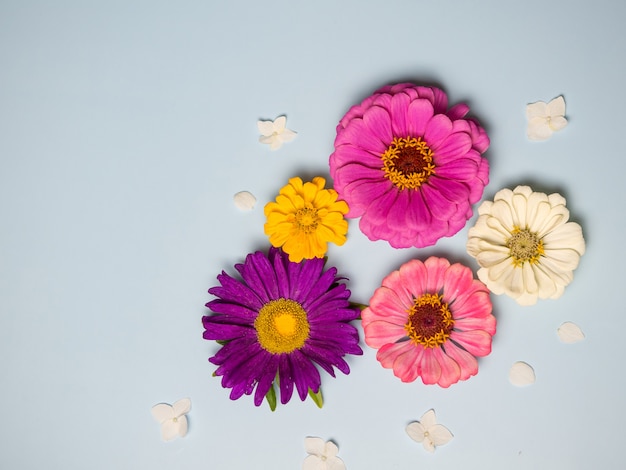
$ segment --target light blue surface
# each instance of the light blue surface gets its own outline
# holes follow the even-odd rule
[[[301,467],[306,435],[334,439],[348,469],[505,469],[617,468],[623,450],[625,329],[623,255],[625,230],[624,153],[626,3],[614,1],[370,1],[38,2],[0,1],[0,348],[2,383],[0,390],[0,469],[123,469],[292,469]],[[249,396],[231,403],[207,359],[217,348],[202,338],[201,316],[218,272],[242,261],[247,253],[267,246],[262,208],[292,176],[326,175],[337,122],[349,107],[383,84],[406,80],[436,82],[448,92],[452,104],[465,100],[490,133],[491,180],[484,197],[491,198],[501,187],[526,183],[565,195],[573,218],[582,223],[588,250],[563,298],[523,308],[508,298],[493,298],[498,327],[492,354],[481,360],[478,376],[445,389],[401,382],[378,364],[372,349],[351,360],[352,374],[322,381],[327,402],[322,410],[296,399],[272,414],[266,406],[255,408]],[[464,251],[467,229],[429,249],[394,250],[382,242],[370,243],[352,221],[347,244],[329,249],[330,262],[349,278],[354,300],[365,303],[384,276],[410,258],[439,254],[476,266]],[[525,137],[525,104],[564,95],[570,124],[546,143],[531,143]],[[192,398],[188,437],[163,444],[149,408],[184,397]],[[403,428],[431,408],[456,437],[432,456],[408,438]],[[285,113],[298,138],[274,153],[257,142],[256,119],[271,119]],[[520,359],[534,366],[538,382],[529,388],[515,388],[507,381],[509,367]],[[576,321],[586,333],[586,341],[570,346],[558,342],[556,329],[564,321]],[[233,207],[232,195],[249,189],[260,201],[254,211],[244,214]]]

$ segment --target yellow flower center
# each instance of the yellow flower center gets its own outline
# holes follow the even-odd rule
[[[394,140],[382,156],[384,176],[390,180],[393,184],[401,190],[408,189],[418,189],[435,171],[435,166],[433,163],[433,152],[423,140],[421,137],[415,138],[410,137],[404,138],[400,138],[394,137]]]
[[[447,303],[442,302],[442,296],[437,294],[424,294],[415,299],[413,305],[408,312],[409,314],[408,321],[405,325],[405,330],[410,339],[416,344],[420,344],[426,348],[433,348],[439,346],[447,341],[453,328],[454,322]]]
[[[538,264],[541,256],[544,255],[544,249],[543,242],[536,232],[532,232],[527,228],[521,229],[517,226],[515,226],[509,238],[505,244],[509,249],[511,258],[515,267],[520,267],[526,262],[533,264]]]
[[[316,209],[309,207],[304,207],[296,211],[294,215],[294,224],[297,231],[306,233],[308,234],[314,232],[317,228],[320,218]]]
[[[258,340],[262,348],[269,352],[274,354],[289,353],[296,349],[301,348],[309,336],[310,328],[306,312],[298,302],[288,299],[280,298],[282,299],[273,300],[264,305],[260,310],[254,324],[257,334]]]

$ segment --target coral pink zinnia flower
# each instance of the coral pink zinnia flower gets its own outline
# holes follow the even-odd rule
[[[423,262],[414,259],[387,276],[371,298],[369,307],[361,312],[366,344],[378,350],[377,358],[383,367],[393,369],[394,374],[404,382],[411,382],[420,376],[424,384],[436,384],[446,387],[461,380],[465,380],[479,372],[476,357],[487,356],[491,351],[492,336],[496,329],[496,318],[491,314],[492,306],[488,290],[482,282],[474,279],[471,269],[458,263],[451,266],[447,259],[432,257]]]
[[[488,163],[481,155],[489,147],[489,140],[484,130],[473,120],[464,118],[470,108],[464,104],[458,104],[447,110],[447,95],[438,88],[403,83],[382,88],[358,105],[351,108],[338,125],[334,152],[330,157],[330,172],[340,198],[346,201],[350,209],[346,217],[353,218],[360,217],[360,229],[371,240],[387,240],[394,248],[423,247],[435,244],[441,237],[455,235],[472,215],[471,205],[479,200],[488,181]]]

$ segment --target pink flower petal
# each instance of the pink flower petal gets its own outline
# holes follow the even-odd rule
[[[379,348],[377,353],[376,358],[381,364],[385,368],[389,369],[393,368],[393,364],[397,357],[407,351],[411,350],[415,350],[414,345],[409,341],[405,341],[397,343],[389,343]]]
[[[471,354],[478,357],[487,356],[491,351],[492,336],[484,330],[474,330],[461,332],[459,331],[453,330],[450,335],[450,339],[451,339],[464,348]]]
[[[460,348],[450,341],[449,341],[444,344],[446,354],[458,364],[460,368],[460,375],[459,380],[466,380],[478,373],[478,364],[476,358],[466,351]]]
[[[437,149],[450,134],[452,130],[452,123],[448,117],[442,114],[438,114],[433,116],[431,120],[427,124],[424,135],[424,139],[430,148],[434,150]]]
[[[393,371],[395,376],[399,377],[402,381],[406,383],[414,381],[419,376],[420,370],[420,364],[425,350],[420,346],[416,346],[409,341],[407,341],[412,347],[407,347],[403,353],[397,356],[393,363]]]
[[[365,341],[367,345],[373,348],[379,348],[387,344],[395,342],[405,336],[406,334],[404,326],[395,324],[387,321],[373,321],[363,326],[365,337]]]
[[[441,368],[441,374],[438,383],[441,387],[446,388],[453,384],[458,382],[461,376],[461,368],[457,362],[446,354],[444,352],[441,348],[434,348],[433,353]]]
[[[442,373],[442,369],[440,364],[433,352],[433,348],[426,348],[422,356],[420,364],[420,372],[421,378],[424,384],[434,384],[438,382],[440,378]]]
[[[451,266],[447,259],[434,257],[429,257],[424,263],[428,271],[428,275],[426,287],[428,293],[438,293],[443,289],[445,274],[446,270]]]
[[[395,137],[407,137],[410,135],[407,122],[408,120],[408,111],[410,100],[407,94],[401,93],[393,96],[391,100],[391,108],[390,112],[393,117],[392,122],[392,130]]]
[[[433,105],[428,101],[423,99],[419,99],[411,102],[408,108],[407,125],[410,138],[411,137],[423,137],[426,131],[427,124],[433,117]]]
[[[380,106],[373,106],[364,113],[363,121],[372,134],[378,138],[386,147],[393,141],[391,122],[391,119],[388,111]]]

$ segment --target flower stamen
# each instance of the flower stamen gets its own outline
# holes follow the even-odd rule
[[[293,216],[293,220],[294,228],[297,233],[303,232],[307,234],[314,233],[317,229],[320,218],[317,210],[311,207],[305,207],[296,211]]]
[[[405,330],[410,339],[416,344],[419,344],[426,348],[434,348],[439,346],[447,341],[453,328],[454,322],[453,318],[447,303],[442,302],[442,296],[437,294],[423,294],[414,300],[413,306],[408,311],[409,314],[408,321],[405,325]]]
[[[310,328],[306,312],[298,302],[288,299],[281,298],[266,303],[260,310],[254,324],[256,330],[259,343],[263,349],[273,354],[289,353],[302,347],[309,336]]]
[[[418,189],[435,171],[435,166],[433,163],[433,152],[421,137],[415,138],[411,137],[403,138],[394,137],[392,142],[382,156],[384,176],[390,180],[399,190],[410,189]]]
[[[520,267],[526,262],[537,265],[540,261],[540,257],[544,255],[544,248],[542,239],[534,232],[532,232],[527,228],[522,229],[516,225],[511,233],[511,235],[505,244],[509,248],[510,256],[515,267]]]

